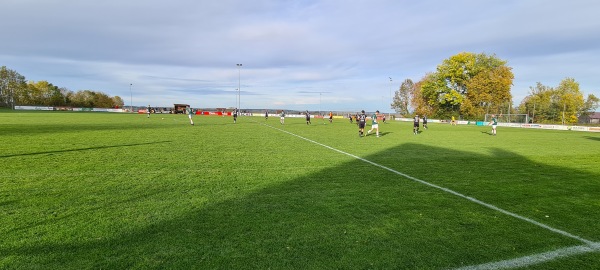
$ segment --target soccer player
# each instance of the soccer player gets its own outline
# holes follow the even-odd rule
[[[357,115],[357,121],[359,129],[359,137],[362,137],[364,134],[364,130],[366,122],[366,117],[365,112],[363,109],[359,115]]]
[[[413,121],[413,132],[416,136],[419,132],[419,116],[417,115],[415,115]]]
[[[147,110],[147,118],[149,118],[150,117],[151,109],[150,105],[148,105]]]
[[[353,123],[353,117],[349,112],[348,117],[351,124]]]
[[[306,123],[307,125],[311,124],[310,113],[309,114],[308,109],[305,113],[306,119]]]
[[[282,110],[280,116],[280,122],[283,126],[284,123],[285,117],[285,112],[286,111]]]
[[[332,122],[333,115],[331,111],[329,113],[329,123],[333,123]]]
[[[238,114],[238,109],[236,108],[234,108],[233,113],[233,117],[234,123],[236,123]]]
[[[265,121],[269,120],[268,119],[268,110],[265,110]]]
[[[424,129],[428,129],[427,124],[427,117],[425,114],[422,119],[423,123],[423,125]]]
[[[386,116],[384,113],[382,116],[382,121],[385,125],[386,121]]]
[[[194,123],[192,119],[192,117],[193,113],[194,113],[192,108],[190,106],[186,106],[188,107],[185,109],[187,109],[188,117],[190,121],[190,124],[193,125],[194,125]]]
[[[371,129],[366,133],[370,134],[375,128],[377,137],[379,137],[379,133],[378,122],[377,122],[379,115],[379,111],[377,110],[375,114],[372,115],[372,125]]]
[[[497,119],[495,115],[493,113],[491,121],[489,122],[488,126],[491,125],[492,127],[492,135],[495,136],[496,136]]]
[[[452,116],[451,121],[451,125],[456,125],[456,123],[455,116]]]

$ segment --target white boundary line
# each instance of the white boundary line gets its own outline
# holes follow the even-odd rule
[[[547,252],[522,257],[508,260],[501,261],[469,266],[453,269],[456,270],[481,270],[504,269],[508,269],[524,267],[550,261],[561,258],[582,254],[600,251],[598,246],[600,243],[595,243],[596,247],[592,246],[584,245],[568,247]]]
[[[569,247],[548,252],[523,257],[514,259],[461,268],[461,270],[474,269],[496,269],[521,267],[531,265],[564,257],[580,254],[600,251],[600,243],[591,241],[559,229],[554,228],[550,226],[484,202],[474,198],[457,192],[450,189],[427,182],[387,167],[346,152],[337,149],[279,128],[274,127],[267,124],[261,123],[261,125],[274,129],[337,152],[354,158],[372,165],[389,171],[413,181],[435,188],[454,195],[463,198],[480,205],[524,221],[553,232],[579,241],[585,244],[580,246]]]

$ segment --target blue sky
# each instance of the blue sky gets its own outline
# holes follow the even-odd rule
[[[3,28],[0,44],[0,64],[16,71],[33,81],[45,80],[73,91],[88,89],[122,97],[128,107],[132,99],[134,105],[170,106],[174,103],[186,103],[196,107],[236,107],[238,82],[241,86],[241,108],[252,108],[314,110],[389,111],[390,95],[407,78],[417,81],[447,58],[460,52],[493,54],[509,63],[515,76],[511,93],[517,106],[537,82],[554,87],[566,77],[575,78],[584,93],[600,96],[600,43],[600,1],[583,0],[555,1],[521,0],[391,1],[381,0],[331,1],[222,0],[216,1],[198,0],[100,0],[4,0],[0,9],[0,24]]]

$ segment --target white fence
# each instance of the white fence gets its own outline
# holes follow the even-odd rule
[[[577,131],[596,132],[600,132],[600,127],[576,126],[563,125],[547,124],[532,124],[510,123],[498,123],[498,126],[510,127],[521,128],[538,129],[557,130],[570,130]],[[462,125],[473,125],[484,126],[488,124],[488,122],[478,121],[467,121],[461,120],[456,123]],[[428,123],[449,123],[448,121],[442,120],[428,119]],[[402,121],[411,122],[414,120],[411,118],[396,118],[396,121]]]
[[[100,108],[81,108],[61,107],[57,107],[35,106],[15,106],[15,110],[34,110],[41,111],[39,110],[46,111],[83,111],[104,112],[124,112],[127,110],[122,109]]]

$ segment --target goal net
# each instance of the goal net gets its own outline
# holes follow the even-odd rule
[[[529,116],[526,114],[496,114],[497,121],[501,123],[522,123],[524,124],[529,122]],[[493,114],[486,114],[485,117],[485,122],[487,122],[491,121],[492,117]]]

